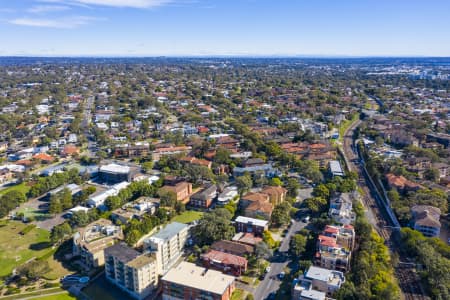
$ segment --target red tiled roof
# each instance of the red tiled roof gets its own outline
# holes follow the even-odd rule
[[[202,256],[204,259],[213,260],[219,262],[223,264],[229,265],[246,266],[248,260],[243,257],[223,252],[214,250],[210,250],[210,251]]]
[[[327,225],[326,224],[326,228],[325,226],[324,232],[329,233],[339,233],[339,229],[333,226]]]
[[[336,247],[336,238],[331,237],[322,235],[319,235],[318,240],[321,246],[334,247]]]
[[[55,158],[50,155],[45,153],[41,153],[34,155],[33,158],[38,159],[44,161],[53,161],[54,159]]]

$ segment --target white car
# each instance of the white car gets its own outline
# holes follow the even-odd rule
[[[269,265],[267,268],[266,266],[265,272],[268,273],[270,272],[271,268]]]

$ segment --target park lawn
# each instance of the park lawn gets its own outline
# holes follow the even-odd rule
[[[33,300],[74,300],[78,298],[76,298],[67,292],[65,293],[55,295],[43,296],[44,297],[33,298]]]
[[[51,254],[47,260],[51,271],[42,276],[46,279],[51,280],[55,280],[75,272],[75,270],[66,269],[61,261],[62,261],[65,254],[72,253],[72,249],[71,244],[66,242],[60,245],[57,251],[52,255]]]
[[[45,274],[43,277],[49,280],[55,280],[60,278],[66,275],[73,273],[65,268],[61,262],[57,260],[52,256],[48,259],[49,266],[51,270],[50,272]]]
[[[175,216],[172,220],[173,222],[177,222],[186,224],[200,219],[202,217],[203,213],[204,212],[194,211],[186,211],[181,214],[182,215]]]
[[[10,221],[0,228],[0,277],[10,274],[14,268],[34,257],[38,258],[52,250],[48,247],[49,239],[49,232],[39,228],[35,228],[24,235],[18,233],[28,225],[18,221]]]
[[[25,298],[38,297],[40,298],[32,298],[35,299],[47,299],[45,295],[56,293],[60,293],[62,294],[54,295],[54,297],[56,297],[60,295],[64,295],[64,293],[69,293],[66,291],[59,287],[55,287],[55,288],[44,289],[31,292],[27,292],[19,294],[4,296],[0,298],[3,300],[19,300]],[[58,298],[49,298],[52,299],[60,299]],[[74,298],[66,298],[69,299],[76,299]]]
[[[11,191],[16,190],[21,192],[26,196],[31,187],[26,184],[27,183],[21,182],[23,183],[6,188],[2,190],[0,190],[0,196],[7,193],[7,192]]]

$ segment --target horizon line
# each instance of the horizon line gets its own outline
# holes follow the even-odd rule
[[[57,54],[53,55],[41,54],[10,54],[6,55],[0,54],[0,59],[7,58],[323,58],[397,58],[450,58],[450,55],[446,56],[436,55],[388,55],[390,54],[382,55],[345,55],[305,54],[188,54],[172,55],[174,54],[160,55],[156,54],[152,55],[133,55],[119,54],[115,55],[99,54],[95,55],[91,54]]]

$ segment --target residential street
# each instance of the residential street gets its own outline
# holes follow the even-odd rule
[[[288,257],[289,243],[291,236],[302,229],[308,224],[301,221],[294,220],[285,238],[283,239],[278,252],[273,258],[270,266],[270,270],[263,281],[258,285],[254,294],[254,299],[266,299],[271,292],[276,292],[279,288],[282,282],[278,278],[278,274],[280,274],[288,264],[290,261]]]

